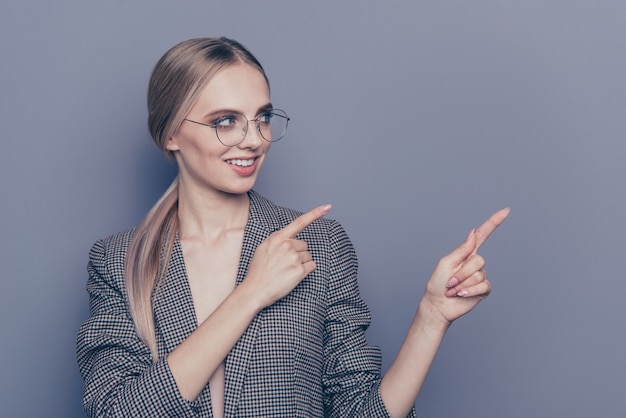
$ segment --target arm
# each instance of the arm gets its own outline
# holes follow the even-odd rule
[[[107,263],[106,244],[100,240],[92,247],[88,267],[89,279],[87,283],[91,316],[80,328],[77,341],[77,360],[84,382],[83,405],[88,416],[98,417],[141,416],[195,416],[197,405],[182,398],[165,359],[153,363],[149,349],[137,336],[120,283],[109,270]]]
[[[357,279],[357,258],[353,247],[346,233],[338,223],[333,222],[328,233],[329,248],[328,253],[329,264],[328,269],[329,283],[324,345],[324,373],[322,378],[326,416],[339,418],[350,417],[390,417],[379,392],[381,366],[381,353],[378,347],[368,345],[365,338],[365,331],[369,326],[371,319],[369,310],[359,294]],[[413,410],[409,416],[414,416]]]
[[[387,408],[392,416],[404,416],[413,406],[449,325],[456,319],[472,310],[476,305],[490,293],[491,285],[486,279],[486,274],[483,268],[486,262],[475,252],[489,236],[508,216],[509,210],[504,209],[497,212],[475,231],[471,232],[464,243],[447,256],[441,259],[428,282],[425,293],[419,305],[409,330],[397,356],[381,382],[381,396]]]

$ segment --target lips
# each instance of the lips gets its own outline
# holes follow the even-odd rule
[[[225,161],[230,169],[239,176],[246,177],[253,176],[257,171],[257,169],[261,160],[257,157],[251,158],[236,158],[225,160]]]

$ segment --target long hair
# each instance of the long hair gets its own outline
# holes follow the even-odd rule
[[[249,64],[258,69],[268,81],[260,62],[243,46],[232,39],[222,38],[200,38],[187,40],[173,47],[164,54],[154,67],[149,81],[147,98],[148,114],[148,128],[155,143],[170,159],[174,158],[173,152],[166,149],[166,141],[176,134],[189,111],[196,102],[203,89],[215,74],[226,67],[239,63]],[[158,359],[152,296],[155,289],[166,275],[175,240],[178,232],[178,179],[177,177],[147,214],[135,232],[127,254],[125,265],[125,279],[131,314],[138,334],[150,350],[155,363]]]

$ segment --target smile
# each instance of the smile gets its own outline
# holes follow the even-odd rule
[[[255,159],[253,158],[251,159],[246,159],[244,160],[240,159],[236,159],[226,160],[226,163],[239,166],[246,167],[250,166],[254,163]]]

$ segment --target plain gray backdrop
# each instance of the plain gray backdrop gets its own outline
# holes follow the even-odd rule
[[[511,216],[482,248],[494,293],[474,311],[451,327],[416,405],[420,417],[626,417],[626,328],[624,324],[626,214],[626,4],[623,0],[441,1],[224,1],[84,0],[30,1],[4,0],[0,5],[0,117],[2,136],[0,231],[0,411],[2,417],[80,417],[82,383],[75,361],[75,333],[88,315],[85,265],[93,241],[138,223],[171,180],[176,170],[151,144],[146,127],[145,92],[150,69],[165,50],[188,37],[225,35],[241,41],[261,59],[272,82],[272,101],[292,116],[288,137],[274,145],[256,189],[278,203],[302,210],[330,201],[334,206],[330,216],[343,222],[359,254],[361,292],[374,313],[368,339],[383,349],[385,370],[397,352],[434,264],[463,240],[467,233],[500,207],[511,206]]]

